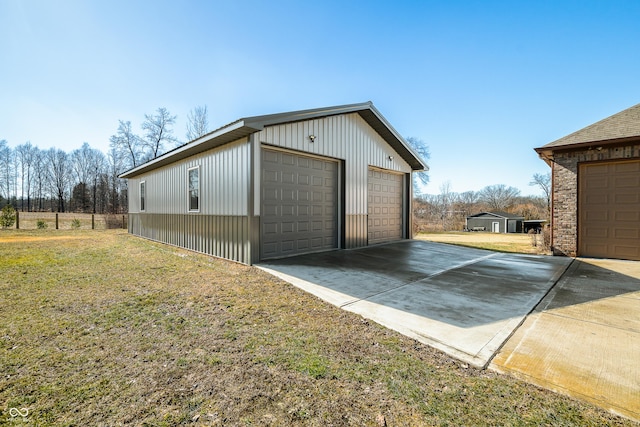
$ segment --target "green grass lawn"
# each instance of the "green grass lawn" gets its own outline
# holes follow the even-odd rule
[[[462,246],[495,251],[511,253],[536,254],[543,254],[547,253],[543,247],[542,235],[533,235],[518,233],[501,233],[479,232],[429,232],[427,233],[420,233],[415,236],[416,239],[452,244]]]
[[[594,426],[635,424],[592,406],[489,371],[476,370],[441,353],[355,315],[333,307],[257,269],[132,237],[123,231],[55,230],[14,231],[0,231],[0,424],[67,425],[299,425],[408,426],[513,425]],[[12,408],[28,408],[27,417],[20,417]]]

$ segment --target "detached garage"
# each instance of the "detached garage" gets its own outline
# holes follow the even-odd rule
[[[128,180],[129,198],[129,233],[248,264],[263,260],[326,250],[358,247],[411,238],[411,173],[428,168],[371,103],[366,103],[243,118],[122,174]]]
[[[488,231],[496,233],[522,233],[523,227],[524,217],[504,212],[483,212],[471,216],[467,216],[466,221],[465,230],[472,231]]]
[[[639,104],[535,150],[552,167],[552,246],[554,253],[562,255],[640,260],[640,104]]]

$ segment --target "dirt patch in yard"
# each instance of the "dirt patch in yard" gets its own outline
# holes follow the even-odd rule
[[[413,425],[634,425],[594,406],[546,391],[508,376],[478,370],[352,313],[343,311],[257,269],[136,238],[121,231],[55,232],[74,239],[40,239],[41,234],[12,231],[4,238],[24,238],[20,244],[0,245],[0,365],[3,371],[0,380],[0,423],[12,421],[12,408],[28,408],[26,420],[38,425],[253,425],[356,426]]]

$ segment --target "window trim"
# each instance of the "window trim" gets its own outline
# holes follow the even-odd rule
[[[201,180],[200,165],[196,165],[198,166],[191,167],[187,169],[187,212],[199,212],[201,204]],[[191,197],[190,174],[196,169],[198,178],[197,183],[197,208],[192,210],[191,203]]]
[[[144,180],[139,182],[139,207],[141,212],[145,212],[146,210],[147,195],[146,188],[146,180]]]

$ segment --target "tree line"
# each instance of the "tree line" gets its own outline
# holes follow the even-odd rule
[[[128,208],[126,180],[118,178],[120,174],[164,153],[166,149],[172,149],[182,144],[174,134],[175,115],[171,115],[166,108],[161,107],[153,114],[146,114],[141,127],[143,135],[135,134],[130,121],[120,120],[116,133],[110,137],[109,150],[105,153],[84,142],[80,148],[69,152],[56,148],[44,150],[28,141],[12,149],[6,140],[0,140],[0,208],[11,204],[16,210],[27,211],[76,212],[106,214],[126,213]],[[208,133],[207,106],[189,111],[185,140],[190,141]]]
[[[472,215],[483,212],[504,212],[522,216],[526,220],[550,220],[550,207],[551,185],[550,174],[534,174],[530,185],[539,187],[543,192],[545,196],[522,196],[517,188],[501,184],[487,186],[479,191],[469,191],[458,193],[451,191],[449,182],[442,184],[439,190],[439,194],[423,194],[416,197],[413,204],[414,224],[415,231],[460,231],[464,229],[466,217]]]

